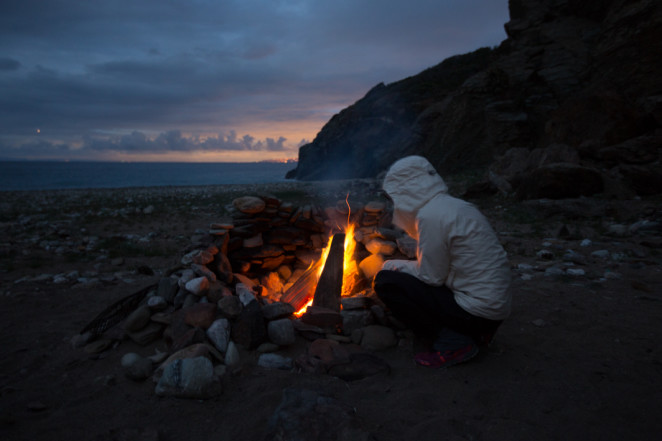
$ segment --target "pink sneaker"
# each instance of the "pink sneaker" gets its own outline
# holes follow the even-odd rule
[[[423,352],[415,355],[414,359],[417,364],[423,366],[435,368],[446,367],[452,366],[469,360],[478,354],[478,347],[474,344],[471,344],[455,350],[448,350],[443,352]]]

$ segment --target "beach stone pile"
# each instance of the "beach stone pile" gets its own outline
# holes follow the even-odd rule
[[[92,355],[101,353],[127,339],[146,347],[164,342],[167,349],[150,356],[128,353],[121,359],[125,376],[138,382],[153,378],[157,395],[204,399],[222,393],[222,378],[241,370],[240,348],[258,355],[256,364],[262,368],[296,370],[332,375],[349,380],[388,371],[390,367],[373,353],[399,344],[400,340],[412,336],[387,314],[367,283],[356,296],[342,299],[342,326],[304,323],[297,318],[293,306],[280,300],[282,296],[320,255],[330,236],[350,222],[356,223],[357,256],[362,277],[369,282],[387,258],[406,258],[415,254],[415,247],[402,231],[391,227],[391,215],[385,202],[375,201],[351,206],[344,200],[323,209],[310,205],[296,207],[271,196],[243,196],[233,200],[230,220],[211,224],[208,233],[197,237],[194,244],[183,254],[180,266],[172,269],[152,287],[138,306],[119,324],[107,330],[101,335],[84,334],[75,337],[72,342]],[[298,342],[311,342],[297,358],[280,355],[280,350]]]

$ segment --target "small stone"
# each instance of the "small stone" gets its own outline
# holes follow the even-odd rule
[[[365,349],[371,351],[380,351],[397,345],[397,337],[391,328],[379,325],[371,325],[363,328],[363,334],[361,340],[361,346]]]
[[[274,303],[266,305],[262,308],[263,314],[266,320],[275,320],[291,316],[295,312],[294,308],[291,304],[282,302],[274,302]]]
[[[280,346],[274,343],[268,342],[266,342],[261,344],[256,348],[256,352],[261,354],[264,353],[269,353],[274,352],[280,349]]]
[[[127,368],[142,358],[139,354],[135,353],[127,353],[122,357],[121,361],[121,365],[123,368]]]
[[[268,323],[267,330],[269,339],[274,343],[280,346],[288,346],[295,343],[295,332],[291,319],[284,318],[284,319],[275,320]]]
[[[213,366],[210,360],[205,357],[196,357],[196,358],[176,360],[166,366],[162,375],[156,387],[155,392],[159,396],[173,396],[183,398],[205,399],[221,394],[221,383],[215,375]]]
[[[224,297],[220,299],[217,303],[217,305],[221,314],[230,319],[234,319],[238,317],[242,310],[243,306],[240,301],[238,297],[233,296],[231,297]]]
[[[532,324],[538,327],[542,327],[546,325],[546,322],[542,319],[536,319],[532,321]]]
[[[366,249],[372,254],[379,254],[383,255],[388,256],[392,255],[397,249],[396,243],[390,241],[386,241],[382,239],[375,238],[368,241],[365,245]]]
[[[132,332],[137,331],[143,328],[150,322],[151,312],[150,308],[146,305],[142,305],[135,310],[124,320],[123,324],[123,328],[127,331]]]
[[[411,259],[416,257],[417,249],[417,241],[409,236],[404,236],[397,239],[396,243],[400,252],[406,256]]]
[[[275,369],[288,370],[292,368],[293,362],[291,358],[272,353],[266,353],[260,355],[258,359],[257,365],[264,368]]]
[[[231,371],[237,371],[240,367],[240,357],[239,352],[234,342],[230,341],[227,350],[225,354],[224,363]]]
[[[152,361],[148,358],[139,357],[139,358],[129,366],[125,368],[124,374],[128,378],[135,381],[142,381],[148,378],[152,375],[153,371],[153,365]]]
[[[197,264],[193,263],[195,264],[191,264],[191,269],[199,276],[207,278],[209,282],[216,282],[217,278],[216,274],[206,266]],[[207,290],[210,288],[207,286]]]
[[[369,201],[364,207],[365,212],[370,213],[376,214],[380,213],[384,211],[386,207],[385,203],[384,203],[380,201]]]
[[[580,242],[580,246],[583,247],[587,247],[592,245],[592,241],[589,239],[584,239]]]
[[[221,353],[225,353],[230,340],[230,324],[228,320],[224,318],[215,320],[207,330],[206,334],[209,339],[214,345]]]
[[[142,329],[138,331],[132,332],[128,332],[128,336],[135,342],[140,345],[146,345],[160,338],[162,334],[164,329],[164,325],[154,322],[152,322]]]
[[[557,276],[564,275],[565,271],[561,268],[555,266],[551,267],[550,267],[545,270],[545,275],[548,276]]]
[[[186,282],[185,286],[186,290],[198,296],[202,296],[208,291],[210,284],[209,279],[203,276],[202,277],[198,277]]]
[[[374,319],[370,310],[362,309],[364,310],[346,310],[342,309],[341,314],[343,321],[342,327],[344,335],[351,335],[354,330],[374,324]]]
[[[210,303],[198,303],[196,304],[184,309],[184,322],[190,326],[194,327],[198,327],[206,330],[210,327],[216,318],[217,308],[216,304]]]
[[[249,196],[245,196],[233,200],[232,205],[238,210],[243,213],[250,214],[256,214],[262,212],[267,204],[263,200],[257,197]]]
[[[371,254],[371,255],[362,260],[359,264],[359,268],[363,274],[366,279],[372,280],[376,274],[380,271],[384,263],[384,259],[378,254]]]
[[[243,306],[247,306],[250,303],[256,300],[255,294],[253,292],[248,286],[243,283],[236,283],[235,290],[238,297]]]
[[[608,259],[610,256],[610,252],[607,250],[596,250],[591,253],[591,256],[596,258],[603,259]]]
[[[566,270],[566,272],[567,274],[573,276],[583,276],[585,275],[585,271],[583,269],[575,268],[570,268]]]
[[[167,308],[168,307],[168,303],[165,298],[158,296],[153,296],[148,299],[147,304],[150,308],[151,309],[157,311],[161,311]]]

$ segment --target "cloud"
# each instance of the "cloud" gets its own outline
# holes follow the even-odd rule
[[[220,2],[215,0],[115,0],[111,2],[81,2],[73,0],[2,0],[0,6],[0,132],[7,137],[26,137],[16,145],[34,145],[31,137],[39,127],[42,139],[55,145],[84,143],[86,151],[176,151],[215,149],[219,151],[279,151],[288,149],[285,139],[311,138],[337,112],[356,101],[377,83],[397,81],[436,64],[449,56],[498,43],[506,37],[502,26],[507,20],[507,0],[339,0],[328,2],[313,0],[249,0]],[[124,138],[91,136],[90,133],[144,133]],[[260,140],[231,135],[232,130],[259,135]],[[305,134],[290,131],[296,126],[308,128]],[[211,133],[222,133],[211,138],[203,135]]]
[[[14,71],[19,69],[21,65],[21,63],[17,60],[10,58],[0,58],[0,71]]]

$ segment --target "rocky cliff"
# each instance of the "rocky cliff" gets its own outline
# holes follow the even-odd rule
[[[300,148],[298,166],[287,177],[302,180],[320,180],[378,176],[395,160],[410,153],[426,156],[442,174],[483,171],[492,187],[527,198],[544,197],[569,197],[602,193],[623,197],[662,192],[662,168],[660,164],[662,132],[662,4],[657,0],[604,0],[600,2],[586,2],[582,0],[509,0],[510,20],[505,26],[508,37],[498,48],[483,48],[468,54],[452,57],[416,75],[388,85],[378,84],[361,99],[332,118],[311,143]]]

